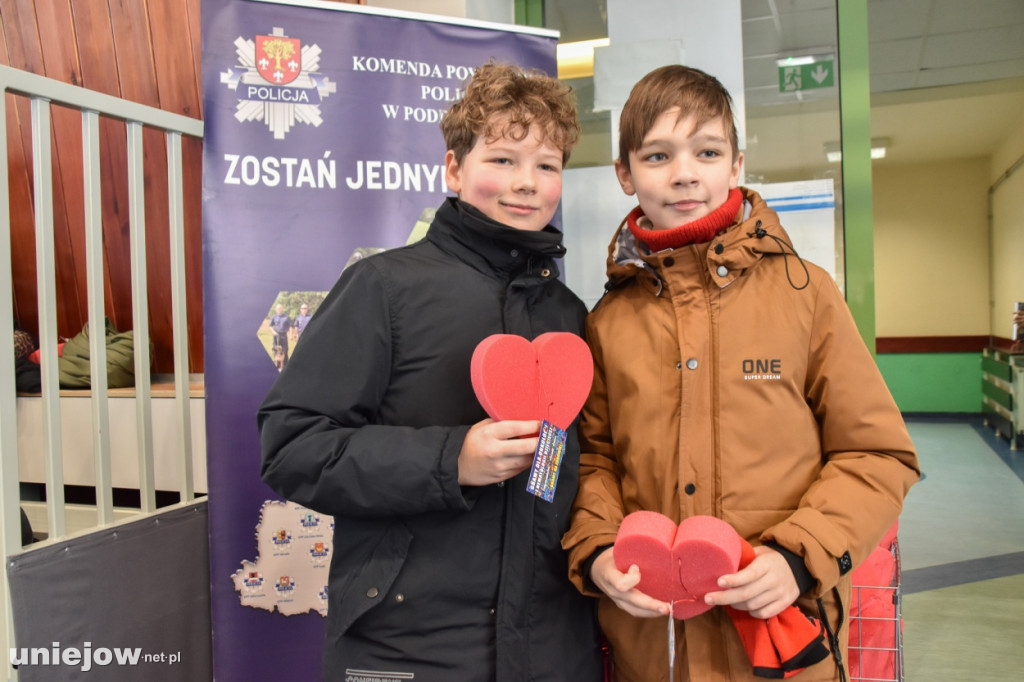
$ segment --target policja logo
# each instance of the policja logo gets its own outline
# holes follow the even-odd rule
[[[238,64],[222,73],[220,80],[240,96],[234,117],[240,122],[262,120],[273,133],[275,139],[283,139],[297,120],[319,127],[323,121],[319,106],[323,99],[336,91],[336,83],[317,73],[321,50],[316,44],[303,46],[300,39],[286,36],[282,28],[274,28],[270,35],[256,35],[255,41],[239,37],[235,42]]]

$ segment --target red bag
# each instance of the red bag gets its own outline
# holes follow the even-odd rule
[[[850,608],[849,663],[851,680],[866,679],[896,680],[900,664],[900,643],[903,624],[899,608],[899,559],[897,535],[898,528],[896,523],[863,563],[852,571],[852,598]]]

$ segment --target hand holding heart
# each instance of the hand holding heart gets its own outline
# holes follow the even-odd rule
[[[640,580],[639,568],[634,565],[624,573],[616,568],[612,550],[600,552],[590,567],[590,578],[600,591],[610,598],[617,607],[636,618],[653,618],[669,615],[671,605],[640,592],[636,587]]]
[[[740,564],[743,541],[728,523],[710,516],[690,516],[677,526],[670,518],[656,512],[639,511],[628,514],[620,526],[613,549],[616,568],[626,574],[632,566],[638,566],[640,577],[635,589],[653,599],[672,604],[672,615],[678,619],[690,618],[713,608],[703,600],[706,593],[718,590],[718,577],[736,572]]]
[[[541,424],[536,421],[495,421],[487,419],[471,426],[463,442],[458,459],[458,481],[460,485],[479,486],[495,484],[513,477],[531,466],[538,441],[537,434]]]
[[[755,549],[726,522],[710,516],[690,516],[677,526],[672,520],[656,512],[638,511],[627,515],[620,527],[612,552],[605,552],[594,561],[591,572],[593,579],[620,608],[637,617],[651,617],[664,614],[663,603],[670,604],[675,619],[691,618],[714,607],[704,597],[724,605],[745,649],[756,677],[787,678],[828,657],[830,653],[824,642],[824,630],[819,622],[802,612],[793,603],[798,593],[779,598],[780,604],[765,604],[759,595],[748,601],[737,595],[748,592],[764,595],[778,593],[774,588],[765,590],[763,582],[776,583],[772,575],[785,577],[780,583],[795,582],[786,560],[773,549],[763,546]],[[719,577],[728,576],[735,585],[724,591],[717,591]],[[609,570],[607,556],[613,553],[618,572]],[[744,571],[755,575],[742,577]],[[755,562],[762,567],[753,571]],[[614,586],[607,590],[602,584]]]
[[[476,347],[471,362],[472,385],[479,401],[491,418],[473,425],[468,432],[459,455],[459,484],[464,485],[488,485],[509,479],[530,467],[538,440],[536,436],[543,418],[562,429],[569,426],[578,413],[589,392],[593,374],[592,356],[585,342],[578,336],[564,331],[541,334],[532,343],[521,336],[498,334],[486,338]]]

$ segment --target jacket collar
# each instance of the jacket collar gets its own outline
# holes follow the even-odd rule
[[[444,250],[453,253],[481,271],[491,271],[508,274],[516,274],[541,263],[548,269],[556,270],[552,259],[564,256],[563,233],[550,225],[539,231],[519,230],[493,220],[471,205],[449,196],[438,210],[425,238]]]
[[[743,195],[743,216],[737,223],[715,236],[710,242],[682,247],[675,250],[696,249],[706,260],[706,265],[713,274],[723,264],[730,272],[740,272],[750,267],[764,257],[771,255],[781,255],[782,251],[776,239],[791,243],[774,210],[770,209],[758,193],[750,189],[741,187]],[[659,254],[651,254],[644,245],[636,241],[623,219],[610,245],[606,271],[609,281],[605,288],[612,288],[645,272],[651,273],[657,282],[657,293],[660,293],[663,276],[660,272],[662,259]]]

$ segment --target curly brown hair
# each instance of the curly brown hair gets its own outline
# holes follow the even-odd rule
[[[463,97],[452,104],[443,116],[440,125],[447,149],[454,152],[455,160],[460,163],[481,135],[490,142],[506,135],[517,141],[526,138],[535,123],[544,131],[544,139],[563,151],[563,164],[567,162],[580,134],[576,105],[570,88],[537,69],[523,69],[517,66],[492,60],[477,69],[467,83]],[[499,115],[501,128],[495,129]]]
[[[690,115],[695,116],[698,127],[715,118],[721,118],[735,158],[738,153],[738,141],[733,116],[731,96],[718,79],[698,69],[676,64],[661,67],[650,72],[634,86],[622,110],[619,125],[619,160],[629,169],[629,152],[638,150],[642,146],[644,138],[657,120],[664,112],[675,107],[680,108],[679,121]]]

